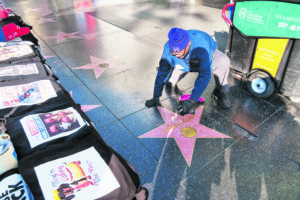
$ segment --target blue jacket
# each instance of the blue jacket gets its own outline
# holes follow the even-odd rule
[[[7,40],[5,36],[1,26],[0,27],[0,42],[7,42]]]
[[[190,49],[187,55],[184,59],[177,58],[176,56],[171,55],[169,46],[168,42],[165,44],[162,56],[159,63],[159,67],[155,82],[154,89],[154,97],[161,97],[162,93],[165,83],[171,75],[174,68],[187,72],[199,72],[195,82],[190,99],[197,102],[200,97],[208,85],[211,77],[212,70],[212,66],[213,54],[217,47],[217,43],[213,39],[213,38],[206,33],[202,31],[196,30],[188,30],[189,38],[190,36],[191,44]]]

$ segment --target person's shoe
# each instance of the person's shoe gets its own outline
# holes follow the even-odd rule
[[[171,82],[167,81],[166,83],[166,87],[169,89],[172,89],[173,85]]]
[[[225,108],[227,109],[231,108],[231,104],[228,96],[228,93],[220,92],[219,90],[215,89],[213,93],[213,95],[217,102],[219,106],[223,107],[221,108]]]
[[[184,91],[177,86],[179,85],[175,85],[174,88],[174,92],[176,95],[180,95],[180,96],[184,94]]]

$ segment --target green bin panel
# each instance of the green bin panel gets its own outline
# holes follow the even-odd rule
[[[287,38],[291,38],[300,39],[300,4],[290,3],[286,2],[270,1],[241,1],[235,3],[235,6],[233,18],[233,26],[247,37],[268,37]]]

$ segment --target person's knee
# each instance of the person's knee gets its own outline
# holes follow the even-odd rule
[[[230,60],[228,56],[222,52],[220,51],[218,51],[214,57],[214,61],[213,66],[214,64],[214,70],[222,70],[222,72],[225,68],[226,72],[229,68],[230,66]]]
[[[222,64],[223,62],[223,67],[227,68],[228,70],[230,67],[230,60],[227,55],[224,54],[222,61],[223,61]]]

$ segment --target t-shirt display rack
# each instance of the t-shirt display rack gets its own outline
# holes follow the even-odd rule
[[[75,102],[71,96],[60,83],[58,78],[47,63],[36,37],[31,32],[11,40],[0,42],[0,147],[0,199],[26,199],[83,200],[102,199],[123,200],[146,200],[149,192],[141,185],[139,176],[132,165],[106,143],[102,138],[87,115],[81,109],[80,105]],[[32,30],[31,26],[27,25],[20,16],[9,10],[8,15],[1,18],[0,27],[13,23],[20,27],[28,27]],[[3,6],[1,12],[5,12]]]

